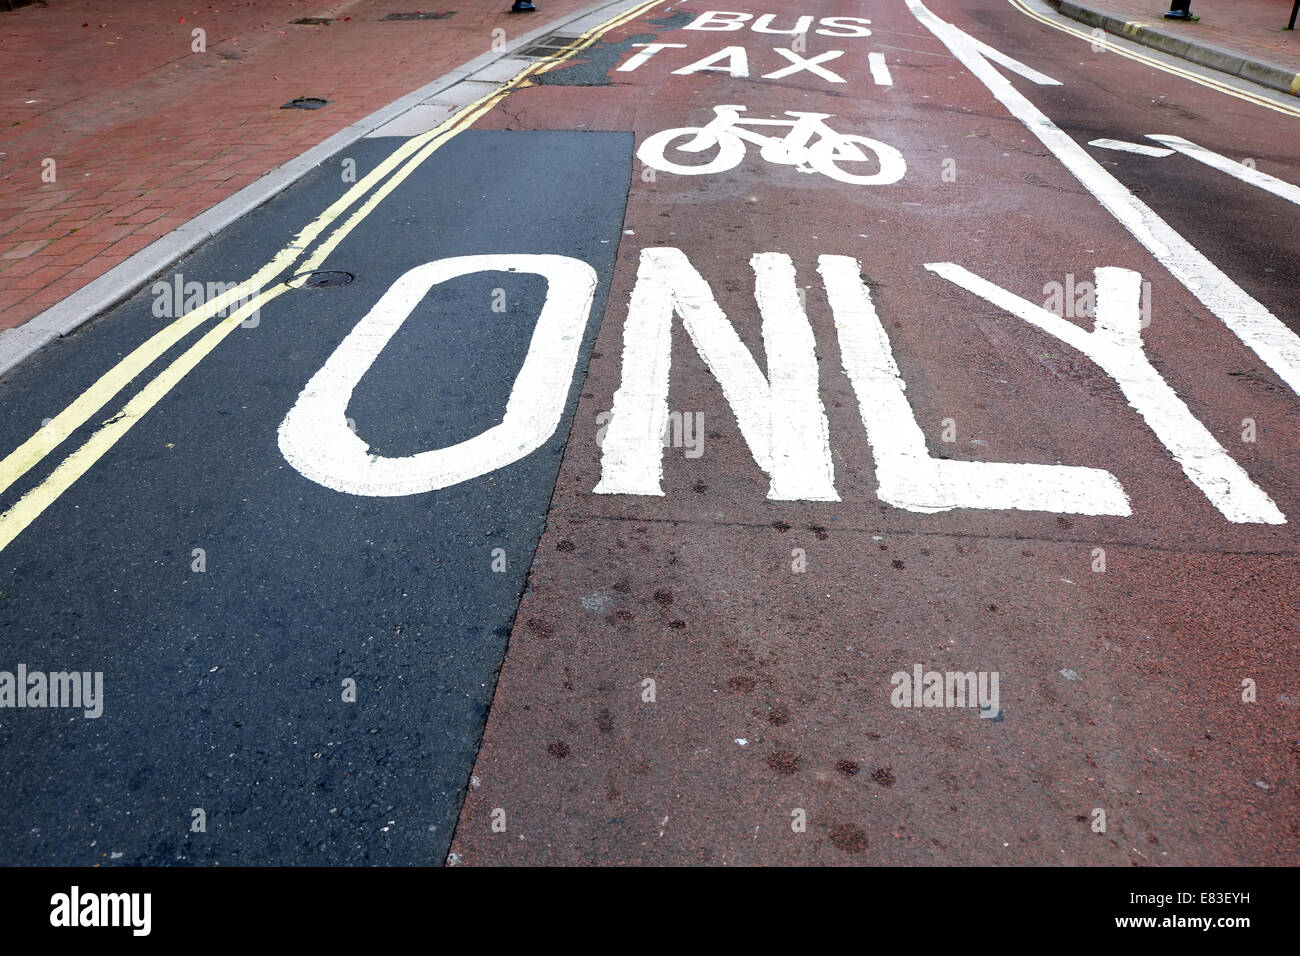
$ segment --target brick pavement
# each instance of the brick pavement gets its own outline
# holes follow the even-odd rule
[[[592,0],[544,0],[535,14],[509,14],[510,0],[404,0],[248,0],[205,4],[184,0],[55,0],[0,14],[0,221],[0,330],[16,327],[104,273],[150,243],[346,126],[488,50],[498,26],[511,38],[581,10]],[[389,12],[456,11],[446,20],[380,22]],[[331,102],[320,110],[280,110],[281,104],[301,95],[323,96]],[[300,17],[334,17],[329,26],[293,25]],[[196,27],[205,30],[205,52],[192,51]],[[42,181],[52,167],[54,182]]]

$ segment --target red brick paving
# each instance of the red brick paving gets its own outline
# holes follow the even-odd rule
[[[205,4],[171,0],[61,0],[0,14],[0,218],[0,330],[18,326],[171,230],[367,114],[489,50],[496,26],[514,37],[587,7],[592,0],[545,0],[534,15],[511,15],[508,0],[444,0],[430,7],[425,0],[254,0]],[[455,9],[454,17],[437,21],[379,22],[387,13]],[[317,111],[281,110],[280,105],[299,95],[324,96],[330,104]],[[331,26],[296,26],[289,21],[304,16],[337,17]],[[206,53],[191,52],[194,28],[206,30]],[[42,182],[43,159],[55,159],[56,183]]]
[[[1295,31],[1285,30],[1294,0],[1192,0],[1190,11],[1201,19],[1197,22],[1164,21],[1163,16],[1170,8],[1169,0],[1075,0],[1081,5],[1155,27],[1180,36],[1199,39],[1206,44],[1252,57],[1300,73],[1300,42]]]

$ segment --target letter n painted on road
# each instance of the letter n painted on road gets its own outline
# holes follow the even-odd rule
[[[391,497],[433,491],[489,473],[525,457],[550,439],[561,419],[597,283],[596,271],[584,261],[560,255],[513,254],[454,257],[424,264],[403,274],[354,328],[305,387],[279,428],[279,446],[287,461],[305,477],[334,490],[358,495]],[[461,276],[490,271],[529,273],[543,276],[548,282],[547,295],[534,329],[527,355],[516,378],[501,423],[455,445],[395,459],[369,455],[369,445],[348,428],[346,412],[354,390],[395,333],[433,286]]]
[[[814,336],[796,291],[794,266],[787,255],[762,252],[751,257],[769,375],[766,379],[712,295],[711,289],[680,250],[673,248],[644,248],[624,330],[622,381],[615,395],[602,447],[601,478],[594,493],[662,496],[662,437],[667,423],[672,317],[677,313],[701,357],[717,379],[755,462],[770,477],[769,500],[837,501],[829,442],[829,426],[819,394]]]

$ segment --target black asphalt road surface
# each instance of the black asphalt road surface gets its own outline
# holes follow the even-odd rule
[[[258,327],[238,329],[2,554],[0,568],[1,669],[103,671],[105,704],[98,720],[65,710],[0,710],[0,862],[8,864],[441,864],[446,855],[512,622],[545,515],[617,249],[631,169],[632,135],[617,133],[468,131],[436,152],[342,243],[324,267],[354,274],[350,285],[289,292],[263,307]],[[564,418],[547,445],[512,466],[439,492],[390,498],[346,496],[307,480],[284,461],[276,430],[306,382],[396,278],[419,264],[460,255],[540,252],[571,256],[592,264],[600,279]],[[357,388],[348,412],[375,452],[396,457],[460,442],[499,422],[546,292],[542,278],[480,272],[433,288]],[[24,363],[5,385],[2,443],[14,448],[128,351],[163,325],[148,287],[117,310]],[[254,273],[290,237],[347,188],[336,159],[163,275],[234,283]],[[347,150],[362,177],[401,141],[372,138]],[[5,505],[46,476],[62,455],[52,455],[7,493]],[[121,404],[116,400],[68,442],[69,451]],[[506,571],[490,572],[495,548],[505,550]],[[343,702],[343,681],[356,680],[356,703]],[[205,815],[206,832],[192,832],[197,808]],[[196,548],[203,548],[206,571],[193,571]]]

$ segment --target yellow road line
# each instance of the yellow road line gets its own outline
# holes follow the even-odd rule
[[[264,266],[243,283],[183,315],[153,335],[106,372],[58,415],[0,462],[0,494],[52,451],[145,369],[205,321],[258,293],[293,264],[330,224],[382,180],[406,158],[433,139],[457,117],[453,117],[438,127],[403,144],[302,230]]]
[[[0,516],[0,551],[4,548],[80,477],[211,350],[244,321],[247,316],[288,289],[285,285],[279,284],[262,293],[221,321],[131,399],[116,416],[101,425],[83,445],[61,462],[48,478],[26,494],[10,509]]]
[[[292,288],[283,282],[266,291],[266,285],[285,272],[335,220],[373,188],[373,194],[311,254],[299,271],[314,271],[336,247],[387,196],[438,148],[486,114],[511,92],[526,85],[530,75],[550,69],[596,41],[600,35],[642,14],[661,0],[649,0],[589,30],[558,60],[530,64],[503,86],[469,104],[430,131],[411,138],[325,210],[248,280],[179,318],[141,344],[0,463],[0,492],[4,491],[93,416],[140,373],[202,323],[239,302],[245,302],[160,373],[45,479],[0,516],[0,552],[77,480],[250,313]]]
[[[1179,76],[1214,90],[1288,115],[1300,117],[1300,107],[1277,102],[1196,73],[1128,49],[1112,42],[1105,36],[1099,38],[1090,32],[1057,22],[1029,8],[1020,0],[1008,0],[1014,7],[1031,18],[1052,28],[1092,43],[1098,44],[1109,50],[1125,57],[1171,74]]]

